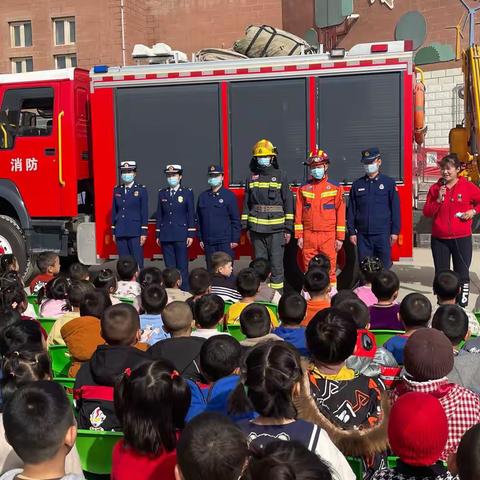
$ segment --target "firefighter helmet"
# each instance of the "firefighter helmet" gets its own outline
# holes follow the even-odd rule
[[[326,163],[330,164],[330,160],[328,155],[326,151],[316,148],[309,152],[309,153],[306,164],[309,166],[317,165]]]
[[[252,152],[253,157],[277,156],[277,149],[270,141],[266,139],[262,139],[256,143],[253,147]]]

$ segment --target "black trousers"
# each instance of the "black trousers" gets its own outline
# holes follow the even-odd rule
[[[431,236],[431,247],[434,263],[436,273],[442,270],[451,269],[450,263],[451,259],[453,264],[453,269],[458,275],[462,284],[468,284],[470,280],[469,275],[469,270],[472,259],[472,236],[453,239],[441,239]]]

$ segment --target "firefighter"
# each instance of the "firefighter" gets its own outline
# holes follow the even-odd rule
[[[361,161],[364,165],[365,175],[353,182],[350,192],[347,213],[347,223],[351,244],[357,245],[359,261],[362,262],[365,257],[379,257],[385,269],[389,269],[392,265],[391,256],[391,247],[397,241],[400,229],[400,206],[398,194],[394,179],[379,172],[382,161],[378,148],[372,148],[362,151]]]
[[[122,161],[120,166],[121,176],[121,184],[114,187],[113,195],[112,214],[112,230],[113,240],[117,246],[118,254],[121,256],[130,255],[134,257],[140,268],[143,268],[144,261],[143,250],[143,246],[147,238],[148,228],[148,194],[145,185],[135,183],[136,169],[136,161]]]
[[[253,247],[255,258],[264,258],[269,260],[271,265],[271,287],[278,290],[282,290],[284,285],[284,271],[283,267],[284,245],[290,241],[293,224],[293,197],[290,190],[286,174],[278,169],[277,150],[269,140],[262,139],[253,146],[253,156],[250,163],[251,175],[246,179],[243,212],[241,217],[242,228],[246,228]]]
[[[211,263],[211,255],[218,251],[227,253],[233,258],[235,249],[239,244],[241,228],[240,227],[240,216],[236,198],[233,193],[223,187],[223,168],[218,165],[210,165],[207,170],[209,189],[201,193],[198,198],[197,207],[197,215],[199,227],[200,246],[204,249],[206,259],[207,267],[210,271]]]
[[[196,233],[194,196],[191,188],[182,187],[181,182],[183,170],[181,165],[166,165],[165,171],[168,187],[159,190],[157,210],[157,244],[161,246],[166,267],[175,267],[181,272],[182,280],[182,289],[188,292],[188,249],[192,244]]]
[[[322,253],[328,256],[330,260],[330,281],[332,286],[336,287],[336,261],[337,253],[342,247],[345,236],[345,204],[343,198],[343,188],[329,179],[327,174],[330,162],[327,152],[316,149],[310,152],[306,163],[309,168],[309,172],[312,178],[309,182],[301,187],[297,193],[295,215],[295,234],[298,246],[302,251],[302,255],[304,270],[308,268],[309,261],[318,253]]]

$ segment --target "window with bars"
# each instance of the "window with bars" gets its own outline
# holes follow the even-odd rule
[[[54,30],[54,42],[56,46],[65,45],[70,45],[76,43],[76,38],[75,17],[70,17],[66,18],[53,18]]]
[[[29,72],[33,71],[33,57],[18,57],[14,58],[11,58],[11,61],[12,73],[20,73]]]
[[[58,69],[77,67],[77,58],[76,54],[65,54],[63,55],[56,55],[54,56],[55,62],[55,68]]]
[[[28,47],[32,46],[32,27],[30,21],[19,21],[10,23],[10,27],[11,45],[13,48],[24,47]]]

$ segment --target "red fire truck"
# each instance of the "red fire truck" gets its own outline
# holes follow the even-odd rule
[[[317,145],[329,152],[331,159],[329,177],[347,186],[361,174],[360,150],[376,145],[382,152],[384,173],[396,179],[402,207],[402,231],[393,253],[395,259],[412,256],[412,205],[413,87],[415,79],[410,42],[392,42],[357,45],[348,51],[338,50],[323,54],[213,62],[199,62],[123,67],[96,67],[89,72],[77,68],[0,76],[0,253],[15,252],[23,272],[28,273],[34,254],[44,250],[55,250],[62,255],[75,254],[86,264],[97,263],[116,254],[110,228],[112,189],[118,181],[118,165],[121,160],[136,160],[138,167],[138,181],[148,187],[151,222],[145,250],[146,259],[161,255],[154,238],[154,219],[158,189],[165,185],[164,166],[169,163],[181,163],[184,168],[183,184],[193,188],[196,195],[206,188],[206,166],[212,163],[224,165],[226,185],[237,194],[240,206],[253,143],[267,137],[278,147],[280,167],[287,172],[293,189],[307,179],[304,161],[308,151]],[[338,282],[348,287],[355,269],[354,252],[348,241],[339,262],[342,272]],[[295,241],[290,243],[285,258],[287,271],[292,277],[298,272]],[[243,237],[237,255],[251,255],[248,241]],[[202,253],[197,245],[191,249],[192,258]]]

